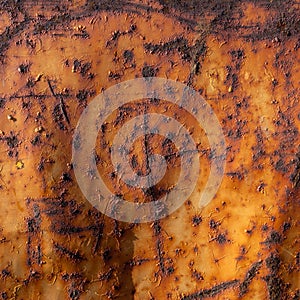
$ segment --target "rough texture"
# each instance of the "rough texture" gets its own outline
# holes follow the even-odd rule
[[[0,126],[0,299],[116,299],[299,299],[299,219],[300,145],[299,140],[300,14],[298,1],[163,1],[63,1],[59,3],[38,1],[0,1],[0,57],[1,61]],[[225,177],[215,199],[200,212],[198,208],[199,191],[204,187],[209,170],[209,145],[204,133],[192,117],[176,107],[170,107],[162,101],[144,99],[123,107],[111,115],[98,140],[96,151],[99,156],[99,169],[110,188],[128,198],[136,197],[141,201],[148,201],[167,192],[176,179],[179,162],[173,144],[154,135],[137,141],[130,163],[137,172],[147,173],[147,153],[157,151],[163,154],[176,172],[167,174],[163,185],[149,190],[134,190],[119,184],[109,162],[109,142],[115,131],[125,122],[137,114],[155,111],[165,112],[186,124],[199,144],[201,155],[201,176],[196,190],[180,209],[164,219],[150,224],[135,225],[125,224],[109,219],[96,210],[85,200],[78,187],[72,169],[71,152],[72,134],[82,111],[95,95],[118,82],[142,76],[158,76],[180,81],[199,91],[212,107],[224,130],[228,151]]]

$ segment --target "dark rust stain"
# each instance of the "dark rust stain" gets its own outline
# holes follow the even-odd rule
[[[222,245],[228,242],[230,242],[230,241],[227,237],[226,233],[218,233],[220,234],[216,234],[218,235],[211,240],[215,240],[218,244]]]
[[[192,59],[192,53],[191,48],[188,44],[188,40],[183,37],[176,37],[176,38],[167,42],[158,44],[146,43],[144,45],[145,50],[151,54],[166,55],[170,54],[170,52],[172,52],[176,51],[180,53],[182,58],[183,59],[189,61]]]
[[[53,97],[59,100],[59,104],[57,104],[54,108],[53,112],[53,116],[55,121],[58,125],[60,129],[64,130],[66,129],[62,121],[63,120],[65,120],[69,125],[70,123],[69,118],[67,114],[66,107],[63,98],[61,94],[59,95],[55,93],[50,80],[48,78],[47,82],[52,95],[53,95]]]
[[[17,158],[19,153],[18,148],[21,143],[21,142],[18,137],[18,133],[17,135],[14,131],[10,131],[9,135],[5,135],[4,131],[3,133],[4,135],[0,137],[0,141],[6,142],[8,148],[7,151],[7,155],[10,157],[15,157]]]
[[[10,276],[11,274],[9,270],[7,269],[3,269],[1,272],[1,278],[4,279]]]
[[[209,222],[209,227],[212,229],[217,229],[220,225],[221,224],[213,219],[212,218]]]
[[[125,268],[126,269],[128,267],[132,268],[136,266],[141,266],[143,263],[148,262],[151,260],[147,258],[133,258],[133,259],[127,262]]]
[[[293,173],[290,175],[290,179],[293,185],[293,188],[298,188],[300,185],[300,150],[297,154],[295,159],[294,160],[295,169]]]
[[[80,251],[73,251],[57,243],[54,243],[54,250],[55,250],[62,255],[68,258],[68,259],[72,259],[70,260],[75,263],[78,262],[85,260],[85,257],[78,252]]]
[[[85,108],[87,105],[87,99],[95,95],[95,90],[91,89],[80,89],[76,95],[76,97],[79,101],[80,106],[81,106]]]
[[[268,245],[281,244],[283,240],[283,239],[282,235],[278,232],[274,230],[272,230],[267,238],[263,243]]]
[[[26,247],[27,253],[27,262],[28,266],[36,268],[36,267],[41,265],[42,264],[42,260],[41,237],[41,218],[40,207],[35,203],[31,204],[30,205],[30,206],[32,210],[32,216],[31,217],[27,219],[27,243]]]
[[[22,74],[24,74],[28,72],[29,70],[30,65],[28,64],[20,64],[18,68],[18,71]]]
[[[239,282],[238,280],[234,280],[230,281],[224,282],[213,287],[208,289],[204,289],[200,291],[193,294],[187,295],[182,297],[181,300],[190,300],[203,299],[213,297],[217,295],[230,288],[237,286]]]
[[[239,297],[243,297],[248,291],[248,288],[252,281],[258,273],[262,265],[263,261],[258,261],[253,264],[247,272],[244,278],[243,282],[240,283],[239,290]]]
[[[201,216],[197,215],[196,215],[192,217],[192,222],[193,226],[198,226],[201,222],[202,224],[202,220]]]
[[[110,267],[108,271],[99,275],[99,277],[98,277],[100,281],[109,281],[113,276],[115,269],[112,267]]]
[[[272,300],[283,299],[287,299],[287,289],[288,285],[284,282],[280,275],[280,268],[282,263],[280,258],[278,254],[274,252],[270,254],[270,256],[266,258],[265,262],[268,269],[270,273],[264,277],[263,278],[263,279],[266,283],[268,291],[269,299]]]
[[[163,275],[166,274],[165,263],[164,257],[163,244],[161,240],[159,238],[156,243],[157,256],[158,262],[159,267],[161,272]]]
[[[94,255],[98,251],[101,244],[101,243],[103,236],[104,224],[105,223],[101,222],[95,226],[95,228],[93,232],[94,232],[94,236],[96,236],[95,244],[94,245],[93,251]]]
[[[145,77],[154,77],[157,73],[158,69],[153,67],[154,66],[145,65],[142,69],[142,76]]]
[[[110,261],[112,257],[112,254],[110,249],[107,248],[103,251],[102,256],[103,260],[106,262]]]
[[[123,56],[125,63],[127,63],[132,62],[134,58],[134,54],[132,50],[124,50],[123,55]]]

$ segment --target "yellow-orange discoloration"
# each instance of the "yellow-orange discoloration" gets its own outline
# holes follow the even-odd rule
[[[242,4],[235,1],[205,1],[194,5],[189,1],[159,1],[149,4],[144,1],[110,3],[106,1],[63,1],[66,9],[50,4],[33,4],[23,0],[13,4],[1,3],[0,40],[1,69],[0,74],[0,152],[0,288],[0,297],[11,299],[49,298],[54,299],[189,299],[209,297],[219,299],[290,299],[299,291],[299,188],[300,184],[299,115],[299,4],[280,3],[286,17],[278,12],[278,0],[268,3],[247,1]],[[116,83],[144,75],[157,76],[184,82],[200,92],[213,109],[223,129],[228,151],[223,182],[213,201],[202,210],[198,209],[199,196],[209,172],[209,144],[202,129],[182,109],[162,104],[155,106],[145,99],[132,103],[133,115],[121,116],[123,122],[140,113],[137,106],[150,112],[158,110],[172,116],[178,113],[178,119],[190,129],[201,151],[201,174],[195,191],[180,209],[164,219],[150,224],[130,225],[111,220],[97,211],[85,200],[78,187],[72,169],[71,152],[72,134],[83,110],[93,97]],[[118,184],[108,176],[112,172],[107,145],[101,145],[102,140],[109,142],[119,128],[115,123],[120,111],[115,111],[108,120],[107,132],[99,135],[96,149],[102,160],[98,166],[111,191],[121,192],[130,200],[133,196],[142,201],[152,201],[148,194]],[[136,141],[132,154],[136,159],[136,169],[145,172],[145,142],[141,139]],[[150,151],[164,153],[162,136],[153,136],[148,139]],[[176,182],[177,172],[169,173],[160,184],[166,189]],[[179,160],[173,159],[169,168],[178,171]]]

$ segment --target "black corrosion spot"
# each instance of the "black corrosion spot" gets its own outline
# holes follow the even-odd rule
[[[192,220],[193,226],[198,226],[202,221],[202,220],[201,216],[196,215],[194,216],[193,216]]]
[[[209,222],[209,227],[212,229],[217,229],[220,224],[213,219],[212,218]]]
[[[145,77],[154,77],[156,74],[158,70],[153,68],[152,66],[146,65],[142,68],[142,76]]]
[[[125,61],[125,63],[132,62],[132,61],[134,57],[134,55],[132,51],[130,50],[125,50],[123,53],[123,57]]]
[[[263,243],[271,245],[269,244],[279,244],[281,243],[283,239],[279,232],[278,232],[274,230],[273,230],[267,238]]]
[[[21,64],[20,66],[19,64],[18,71],[22,74],[24,74],[28,72],[29,70],[29,64]]]
[[[106,263],[107,262],[112,258],[111,250],[109,249],[105,249],[102,254],[103,259]]]
[[[228,242],[228,240],[225,233],[221,233],[217,235],[216,240],[219,244],[226,244],[224,243]]]

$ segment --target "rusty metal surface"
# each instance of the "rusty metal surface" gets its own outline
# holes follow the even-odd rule
[[[100,1],[81,1],[53,3],[38,1],[0,1],[0,57],[1,61],[0,120],[0,299],[109,299],[299,299],[300,240],[299,235],[300,141],[299,136],[300,114],[299,93],[300,85],[300,3],[296,1]],[[143,99],[115,111],[107,121],[107,126],[98,137],[96,151],[99,156],[98,169],[110,189],[130,199],[135,197],[142,201],[151,201],[165,193],[175,183],[180,159],[176,156],[169,158],[170,172],[155,190],[137,190],[118,183],[109,161],[109,142],[120,126],[135,115],[155,111],[174,115],[190,129],[201,150],[201,175],[194,192],[181,208],[160,221],[143,224],[127,224],[110,219],[92,207],[83,196],[74,177],[71,148],[74,129],[83,110],[97,94],[119,82],[141,76],[157,76],[179,81],[197,90],[212,107],[223,129],[227,146],[226,170],[220,188],[213,201],[201,211],[197,205],[200,191],[205,185],[210,166],[209,145],[205,134],[192,117],[176,107],[166,107],[164,103]],[[166,156],[176,150],[173,144],[158,136],[148,136],[137,141],[130,158],[136,172],[147,173],[147,155],[155,151]]]

